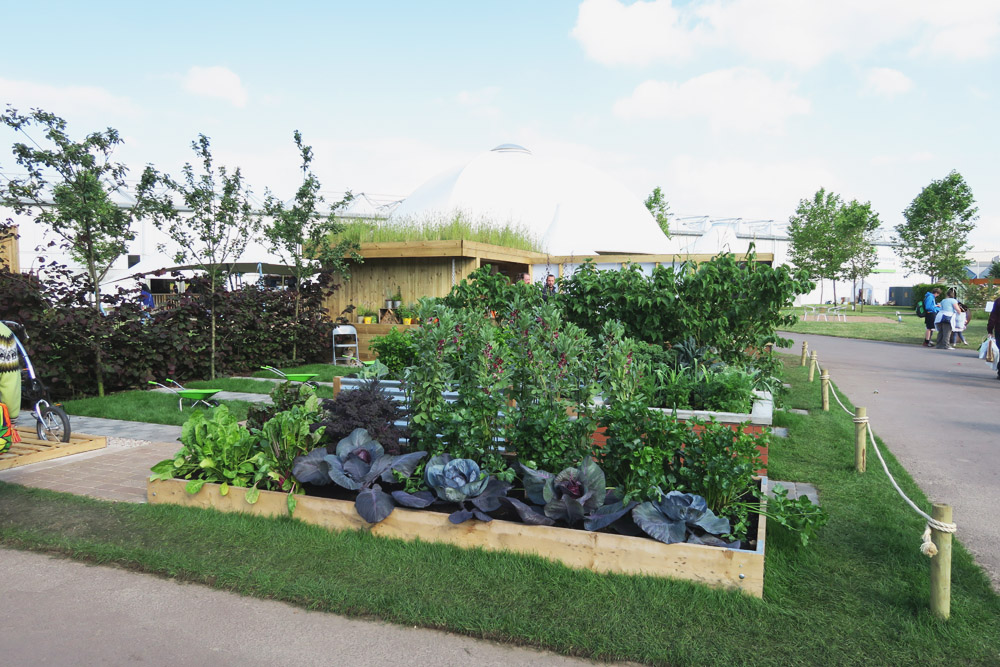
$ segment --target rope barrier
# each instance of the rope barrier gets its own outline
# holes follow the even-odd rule
[[[926,520],[926,527],[921,539],[920,552],[932,558],[937,554],[937,548],[931,541],[931,528],[944,533],[956,533],[958,524],[941,522],[933,518],[917,506],[902,490],[890,472],[877,444],[868,417],[858,418],[848,409],[840,399],[837,391],[833,388],[832,394],[843,410],[852,416],[852,421],[856,424],[865,424],[868,436],[879,460],[890,482],[899,495],[922,517]],[[828,377],[828,371],[821,368],[824,377]]]

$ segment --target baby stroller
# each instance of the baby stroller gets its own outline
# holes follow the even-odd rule
[[[48,389],[36,375],[27,352],[18,336],[19,332],[27,340],[29,338],[23,325],[10,321],[2,321],[13,333],[16,346],[23,363],[22,374],[26,376],[22,380],[22,405],[31,407],[32,413],[36,420],[36,432],[39,439],[45,441],[53,441],[70,442],[71,431],[68,415],[58,403],[52,403]]]

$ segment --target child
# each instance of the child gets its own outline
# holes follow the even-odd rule
[[[963,345],[968,345],[963,333],[967,326],[968,316],[967,309],[963,303],[959,302],[957,311],[955,317],[953,331],[951,337],[951,345],[956,345],[956,339],[960,339]]]

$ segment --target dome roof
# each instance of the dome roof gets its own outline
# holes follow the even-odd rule
[[[394,211],[390,220],[410,219],[418,220],[448,217],[460,212],[471,220],[524,228],[539,240],[544,252],[560,255],[589,255],[601,253],[670,253],[669,242],[644,204],[623,186],[593,167],[573,161],[539,156],[516,144],[503,144],[431,179],[421,186]]]

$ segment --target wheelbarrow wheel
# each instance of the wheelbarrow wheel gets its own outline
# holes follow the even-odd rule
[[[41,421],[36,422],[36,432],[39,439],[45,441],[55,441],[70,442],[71,431],[68,416],[62,408],[54,405],[50,405],[40,410]]]

